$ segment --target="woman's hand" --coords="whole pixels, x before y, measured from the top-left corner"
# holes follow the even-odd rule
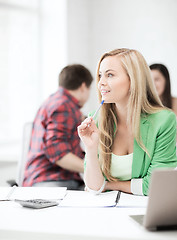
[[[78,134],[84,144],[86,149],[98,149],[99,137],[99,131],[92,117],[88,117],[90,118],[86,118],[78,127]]]

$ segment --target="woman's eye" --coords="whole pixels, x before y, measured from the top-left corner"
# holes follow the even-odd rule
[[[113,77],[113,74],[109,73],[108,76],[109,77]]]
[[[101,77],[101,74],[98,75],[100,80]]]

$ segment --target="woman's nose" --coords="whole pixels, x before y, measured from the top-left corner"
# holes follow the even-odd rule
[[[105,85],[106,83],[106,79],[103,75],[100,79],[99,83],[100,87],[101,85]]]

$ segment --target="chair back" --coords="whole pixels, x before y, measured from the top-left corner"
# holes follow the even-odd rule
[[[16,181],[19,187],[21,187],[23,182],[24,177],[24,173],[27,160],[27,157],[29,149],[30,141],[31,137],[32,127],[33,123],[31,122],[26,122],[23,128],[22,146],[22,154],[21,158],[18,163],[17,170],[17,174]]]

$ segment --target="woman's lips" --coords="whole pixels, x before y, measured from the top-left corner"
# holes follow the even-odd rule
[[[101,95],[105,95],[111,91],[108,90],[101,90]]]

